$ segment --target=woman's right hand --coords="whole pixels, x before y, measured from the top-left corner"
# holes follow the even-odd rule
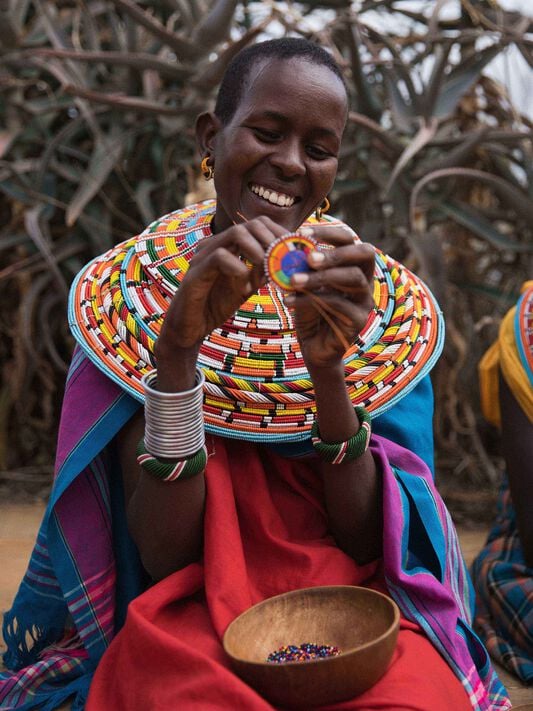
[[[158,365],[158,384],[162,387],[161,370],[165,373],[185,367],[188,361],[196,363],[196,357],[204,338],[231,317],[235,312],[264,282],[264,256],[269,245],[277,238],[286,234],[287,230],[267,217],[259,217],[247,222],[233,226],[200,242],[196,253],[190,262],[188,270],[168,309],[155,349],[155,354]]]

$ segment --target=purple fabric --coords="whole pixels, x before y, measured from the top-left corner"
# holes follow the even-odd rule
[[[94,426],[101,418],[124,394],[120,387],[108,378],[77,349],[73,358],[73,362],[66,385],[65,393],[61,415],[56,453],[55,468],[56,477],[60,475],[63,466],[68,458],[83,440],[87,440]],[[75,367],[75,361],[79,361],[78,367]]]

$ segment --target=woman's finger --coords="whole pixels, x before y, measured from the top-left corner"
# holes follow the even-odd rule
[[[201,241],[198,246],[196,252],[191,261],[197,264],[206,260],[215,252],[222,249],[234,255],[244,257],[253,264],[260,264],[264,256],[264,248],[261,243],[249,230],[245,224],[240,225],[236,225],[227,230],[223,233],[214,235]]]
[[[243,257],[253,264],[258,265],[262,264],[265,252],[269,245],[277,238],[287,233],[286,229],[277,224],[267,217],[259,217],[252,220],[235,225],[222,232],[205,239],[200,242],[197,249],[197,254],[204,256],[222,247],[232,253]]]
[[[375,252],[372,246],[366,243],[356,244],[352,244],[329,249],[316,250],[310,253],[308,257],[308,262],[312,269],[321,271],[335,267],[339,267],[351,265],[357,265],[363,272],[369,281],[373,275],[374,271]]]
[[[204,255],[204,259],[196,261],[192,260],[187,274],[189,281],[193,279],[207,283],[211,283],[222,274],[222,275],[242,280],[249,279],[249,270],[245,263],[237,256],[221,246],[213,251]]]
[[[370,286],[366,274],[360,266],[342,266],[307,272],[301,272],[293,274],[291,278],[291,283],[297,291],[305,290],[313,292],[325,290],[336,290],[352,297],[362,296],[366,297],[370,296]]]
[[[281,226],[265,216],[254,219],[243,224],[250,232],[262,245],[265,251],[275,239],[277,239],[288,234],[287,229]]]
[[[357,234],[346,225],[340,223],[339,224],[313,225],[312,227],[304,226],[297,231],[304,236],[312,237],[317,241],[333,246],[339,246],[353,244]]]
[[[292,292],[285,297],[285,302],[287,306],[301,312],[314,310],[331,325],[332,320],[342,327],[347,328],[351,331],[360,330],[366,323],[368,316],[367,308],[362,308],[360,304],[342,296],[338,293],[322,293],[318,294],[310,292],[302,293]]]

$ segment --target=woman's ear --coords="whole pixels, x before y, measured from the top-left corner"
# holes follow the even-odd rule
[[[202,156],[213,153],[215,138],[222,126],[220,119],[212,112],[204,112],[197,117],[196,122],[196,138],[199,151]]]

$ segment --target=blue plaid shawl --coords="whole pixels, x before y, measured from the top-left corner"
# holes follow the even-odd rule
[[[476,627],[492,657],[523,681],[529,684],[533,679],[533,569],[526,566],[516,525],[516,521],[507,481],[503,481],[499,494],[497,516],[484,548],[473,563],[472,572],[477,594]]]

